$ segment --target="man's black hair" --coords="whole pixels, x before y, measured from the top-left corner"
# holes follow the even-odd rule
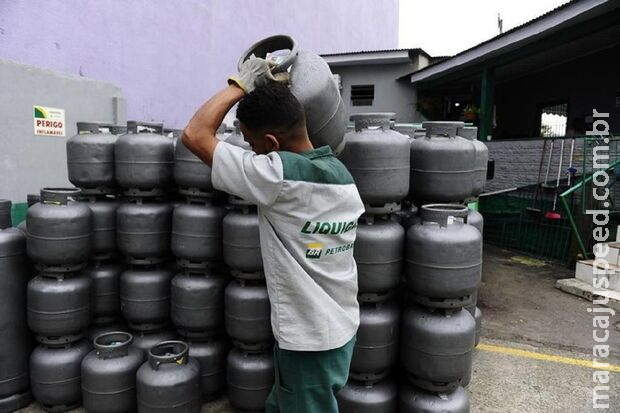
[[[303,107],[292,93],[286,84],[278,83],[272,83],[267,85],[258,87],[239,102],[236,114],[239,121],[245,125],[249,130],[272,132],[278,132],[285,134],[290,130],[294,130],[305,125],[305,115]]]

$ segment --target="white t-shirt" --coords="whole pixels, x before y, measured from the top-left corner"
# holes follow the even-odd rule
[[[260,155],[220,141],[215,150],[212,169],[212,181],[215,188],[233,194],[258,206],[261,247],[267,286],[271,305],[271,321],[274,335],[281,349],[300,351],[322,351],[341,347],[355,335],[359,324],[359,306],[357,300],[357,268],[353,256],[353,246],[356,234],[357,220],[365,209],[352,178],[346,168],[332,153],[330,147],[322,147],[305,153],[273,152],[266,155]]]

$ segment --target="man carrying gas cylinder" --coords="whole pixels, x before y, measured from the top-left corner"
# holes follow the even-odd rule
[[[228,85],[209,100],[198,110],[184,130],[182,141],[189,149],[212,168],[212,181],[215,188],[240,197],[258,206],[261,248],[268,292],[271,304],[271,323],[276,342],[274,350],[275,383],[266,403],[267,412],[296,413],[326,413],[338,411],[335,395],[346,383],[359,321],[359,308],[357,300],[357,271],[352,249],[356,234],[357,220],[365,209],[351,175],[328,147],[314,148],[308,136],[303,107],[288,88],[286,75],[272,73],[270,64],[263,59],[253,58],[243,63],[238,74],[229,78]],[[218,140],[215,134],[225,115],[238,102],[237,115],[244,138],[254,151],[248,151]]]

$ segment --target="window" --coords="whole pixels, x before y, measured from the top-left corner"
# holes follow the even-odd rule
[[[561,137],[566,135],[568,108],[568,103],[565,102],[559,103],[542,107],[540,113],[540,137]]]
[[[370,106],[373,104],[374,96],[374,85],[351,85],[351,100],[352,106]]]

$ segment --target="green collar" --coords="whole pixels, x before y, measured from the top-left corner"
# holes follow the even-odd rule
[[[334,155],[330,147],[328,146],[323,146],[309,151],[299,153],[299,155],[312,160],[317,158]]]

